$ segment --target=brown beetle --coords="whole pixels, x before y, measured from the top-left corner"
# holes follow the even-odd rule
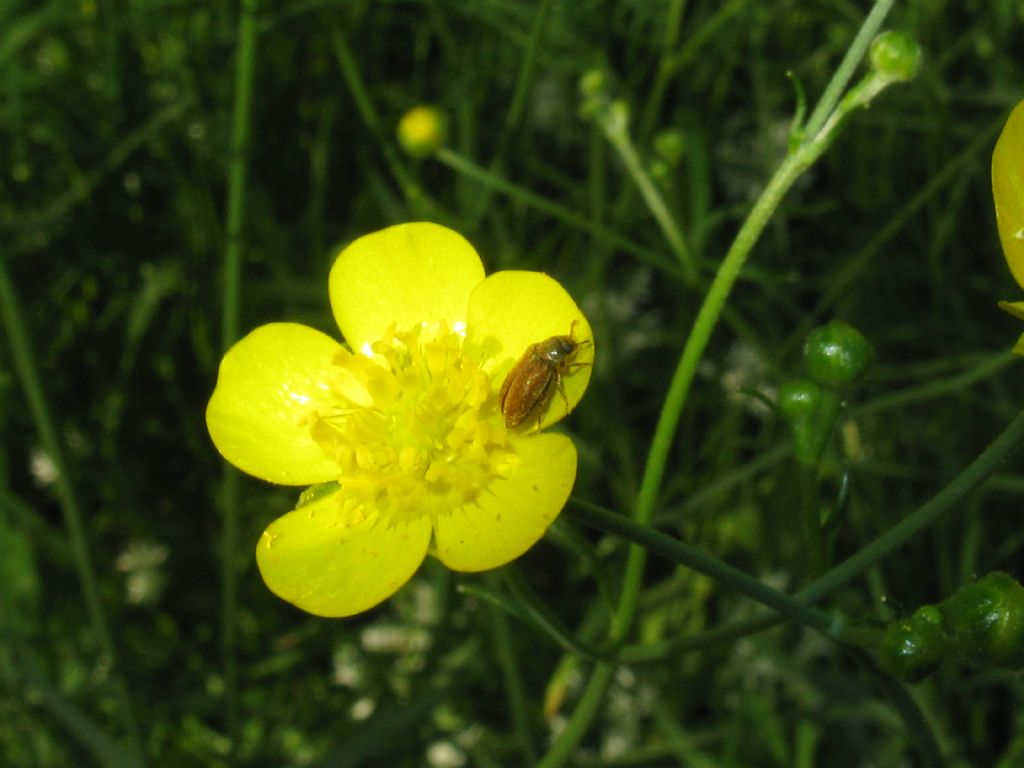
[[[500,407],[505,419],[506,427],[510,429],[520,426],[533,415],[537,416],[539,426],[541,415],[556,388],[565,396],[562,390],[562,379],[572,368],[586,366],[590,363],[574,363],[572,359],[580,347],[590,342],[586,340],[578,343],[573,334],[577,321],[571,323],[569,335],[553,336],[543,341],[530,345],[522,356],[509,372],[502,385],[499,396]]]

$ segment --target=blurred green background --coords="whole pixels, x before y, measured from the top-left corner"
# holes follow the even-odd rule
[[[0,344],[0,763],[13,766],[134,765],[129,708],[148,765],[530,766],[569,714],[590,665],[458,585],[505,591],[491,576],[454,576],[430,561],[398,596],[367,616],[337,622],[307,616],[269,594],[254,567],[253,548],[265,524],[292,507],[297,493],[242,478],[238,544],[226,555],[220,502],[226,468],[205,433],[204,412],[220,358],[227,193],[239,4],[144,0],[9,0],[0,7],[0,255],[16,293],[83,525],[99,602],[111,629],[117,662],[105,653],[80,580],[54,467],[6,343]],[[396,222],[429,218],[456,228],[476,246],[488,269],[543,269],[565,285],[592,319],[599,358],[589,393],[567,424],[582,454],[575,495],[628,513],[666,386],[707,284],[753,201],[784,154],[799,82],[813,106],[870,8],[847,0],[549,0],[288,0],[255,4],[256,44],[242,246],[241,330],[284,318],[333,332],[325,279],[336,250],[355,237]],[[755,249],[712,340],[682,420],[656,522],[785,591],[796,587],[796,472],[785,427],[752,392],[771,400],[779,383],[799,373],[800,345],[811,327],[837,317],[859,328],[876,346],[878,366],[854,396],[826,466],[825,493],[835,495],[845,469],[853,490],[835,556],[850,555],[953,479],[1021,408],[1020,368],[1007,352],[1022,328],[994,303],[1019,297],[997,243],[988,173],[993,143],[1010,108],[1024,96],[1024,11],[1017,0],[899,1],[885,24],[918,40],[925,58],[915,81],[889,90],[850,121],[827,155],[795,186]],[[651,766],[914,766],[912,738],[869,674],[812,633],[789,628],[621,668],[594,728],[571,764]],[[900,616],[995,568],[1023,576],[1019,461],[930,530],[835,596],[827,607],[868,623]],[[952,765],[1024,765],[1024,688],[1016,675],[951,664],[913,690]],[[615,590],[627,549],[620,540],[562,523],[516,567],[562,622],[585,633],[600,621],[595,571]],[[684,285],[668,243],[599,126],[579,116],[579,77],[596,67],[631,111],[630,135],[701,268],[698,289]],[[634,640],[684,636],[752,613],[751,601],[652,559]],[[441,157],[415,160],[400,152],[393,130],[404,111],[427,102],[448,115],[449,147]],[[237,575],[238,601],[224,603],[225,573]]]

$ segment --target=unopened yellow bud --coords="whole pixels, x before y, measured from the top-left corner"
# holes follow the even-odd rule
[[[399,143],[406,152],[415,158],[424,158],[434,154],[446,141],[446,122],[444,116],[437,108],[429,106],[417,106],[405,113],[399,122],[396,133]]]

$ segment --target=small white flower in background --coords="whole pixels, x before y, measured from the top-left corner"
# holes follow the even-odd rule
[[[485,733],[484,727],[477,722],[465,728],[457,734],[454,739],[455,744],[463,750],[467,750],[471,749],[480,742]]]
[[[353,704],[350,711],[351,718],[355,721],[363,721],[369,718],[375,712],[376,704],[375,700],[369,697],[362,697]]]
[[[429,632],[420,628],[389,624],[378,624],[366,628],[361,632],[360,637],[361,644],[364,650],[369,653],[386,653],[402,655],[422,653],[428,650],[432,644],[432,638]]]
[[[115,562],[116,569],[125,574],[125,586],[127,602],[138,605],[155,603],[161,595],[166,583],[166,575],[161,571],[169,553],[165,546],[139,541],[131,543],[124,549]]]
[[[137,172],[126,172],[122,178],[122,182],[125,190],[129,195],[136,196],[138,195],[141,189],[141,178]]]
[[[610,688],[605,708],[606,727],[602,735],[600,754],[602,761],[610,761],[622,756],[640,742],[640,722],[651,714],[656,694],[650,686],[641,684],[635,673],[631,668],[623,666],[616,671],[613,684]]]
[[[357,689],[363,685],[365,664],[358,648],[350,644],[346,644],[334,653],[332,659],[332,672],[330,678],[332,684],[348,688]]]
[[[609,326],[616,327],[621,358],[630,358],[661,343],[664,335],[664,323],[660,313],[649,308],[652,300],[653,271],[647,268],[639,268],[620,289],[599,294],[592,294],[584,298],[580,305],[588,315],[605,316]]]
[[[440,597],[434,584],[421,580],[414,583],[412,592],[413,600],[413,620],[416,625],[423,626],[435,625],[440,621],[441,615]]]
[[[448,740],[433,742],[427,749],[426,759],[429,765],[433,768],[461,768],[466,765],[467,760],[465,753]]]
[[[30,453],[29,464],[30,473],[35,483],[39,487],[48,487],[54,484],[59,478],[59,474],[55,464],[49,454],[44,450],[37,448],[33,448]]]

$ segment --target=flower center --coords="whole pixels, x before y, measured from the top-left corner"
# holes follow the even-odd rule
[[[420,325],[407,332],[388,331],[383,338],[360,352],[340,351],[334,361],[330,386],[337,400],[331,413],[319,413],[312,423],[311,436],[338,462],[338,482],[347,492],[351,511],[361,518],[372,509],[394,516],[436,515],[473,502],[515,459],[488,374],[481,368],[480,361],[464,353],[464,337],[443,325],[432,331]]]

